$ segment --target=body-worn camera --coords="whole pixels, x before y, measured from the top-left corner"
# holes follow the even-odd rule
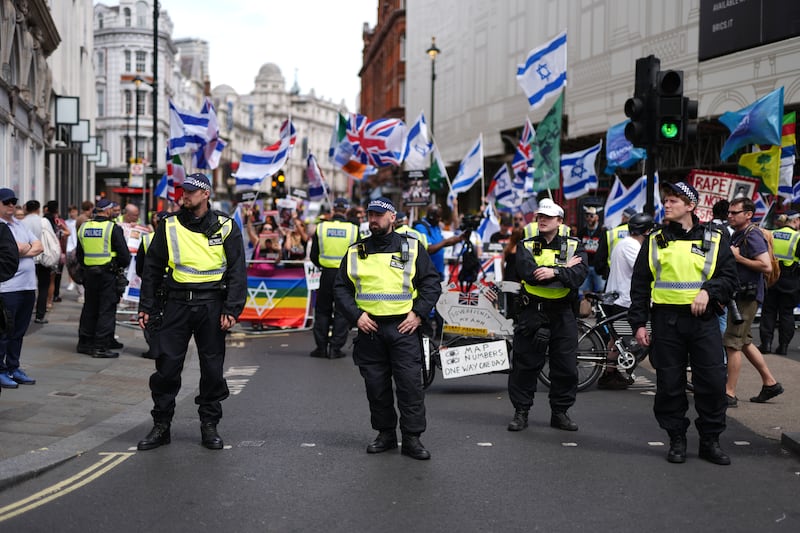
[[[474,231],[478,229],[482,219],[482,215],[470,214],[463,216],[459,229],[463,232]]]

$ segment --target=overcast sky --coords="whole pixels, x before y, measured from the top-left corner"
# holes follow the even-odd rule
[[[377,16],[378,0],[348,0],[341,2],[330,0],[161,0],[161,9],[167,11],[174,24],[173,39],[192,37],[208,40],[210,47],[210,72],[212,88],[222,84],[231,85],[240,95],[253,91],[255,78],[262,64],[275,63],[280,67],[288,90],[294,84],[296,68],[301,92],[306,94],[313,88],[317,96],[337,102],[344,100],[350,111],[355,110],[355,101],[360,89],[359,70],[361,66],[362,32],[364,21],[373,29]],[[105,0],[106,5],[114,4]]]

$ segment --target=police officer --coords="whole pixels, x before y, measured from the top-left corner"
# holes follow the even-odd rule
[[[152,240],[153,232],[149,232],[141,234],[141,241],[135,259],[135,268],[137,276],[142,278],[147,251]],[[144,329],[144,336],[148,346],[148,350],[142,353],[141,356],[148,359],[156,359],[158,350],[154,347],[158,337],[157,333],[161,325],[155,323],[151,319],[150,327]],[[167,215],[167,211],[158,211],[153,218],[153,224],[154,230]],[[162,318],[163,306],[159,306],[153,314],[157,315],[159,322]],[[157,301],[156,304],[161,304],[161,301]]]
[[[354,343],[353,357],[364,379],[370,407],[372,427],[379,432],[375,440],[367,446],[367,453],[378,453],[397,448],[396,428],[398,420],[394,405],[392,378],[396,387],[402,437],[402,454],[422,461],[431,457],[418,438],[426,429],[424,398],[421,379],[422,345],[419,327],[436,303],[441,291],[438,273],[426,251],[415,238],[393,232],[396,209],[388,198],[378,198],[368,203],[368,219],[372,236],[349,247],[341,264],[334,289],[337,307],[351,323],[356,323],[359,331]]]
[[[311,357],[327,357],[332,359],[344,357],[342,350],[351,326],[341,313],[334,313],[334,296],[333,291],[334,283],[341,261],[350,245],[359,239],[359,228],[347,220],[345,215],[350,206],[346,198],[336,198],[333,203],[333,215],[331,221],[321,221],[317,226],[312,241],[310,256],[311,261],[322,270],[319,287],[316,298],[313,333],[316,347],[310,354]],[[329,338],[331,322],[334,327]]]
[[[686,367],[691,362],[695,407],[698,415],[695,424],[700,435],[699,456],[711,462],[723,465],[730,464],[730,458],[720,449],[719,436],[725,429],[727,402],[725,397],[726,369],[719,325],[716,314],[730,299],[737,284],[736,264],[729,246],[722,239],[722,233],[709,225],[701,225],[694,212],[699,200],[698,192],[685,182],[666,185],[662,192],[666,227],[652,233],[643,243],[633,270],[631,285],[631,302],[628,319],[637,340],[642,346],[649,346],[653,341],[650,359],[656,371],[657,387],[654,404],[655,418],[671,439],[667,459],[671,463],[683,463],[686,459],[686,431],[690,424],[686,414],[688,408]],[[652,338],[645,328],[648,318],[652,321]]]
[[[152,413],[154,426],[148,435],[138,443],[138,450],[149,450],[170,442],[170,425],[175,409],[175,399],[181,384],[181,373],[189,341],[193,335],[197,347],[201,375],[198,395],[195,399],[201,424],[202,445],[209,449],[223,449],[223,442],[217,431],[217,425],[222,416],[221,401],[228,397],[229,391],[223,375],[226,331],[233,327],[244,306],[246,295],[246,271],[242,237],[238,226],[224,213],[212,211],[209,204],[211,184],[205,175],[198,173],[186,177],[183,184],[183,206],[179,212],[167,216],[157,228],[148,249],[144,266],[138,317],[140,327],[145,328],[158,307],[156,296],[163,282],[166,289],[162,324],[157,345],[156,372],[149,378],[154,405]]]
[[[611,265],[611,257],[614,247],[629,234],[629,220],[638,213],[635,207],[628,207],[623,210],[620,224],[613,228],[607,230],[607,260],[609,269]]]
[[[773,248],[774,254],[780,265],[780,276],[777,282],[766,290],[759,328],[761,343],[758,350],[764,353],[772,353],[772,339],[777,320],[779,333],[779,343],[774,353],[780,355],[787,355],[789,345],[794,335],[794,318],[793,311],[800,301],[800,237],[800,213],[789,210],[786,214],[786,225],[773,231]]]
[[[527,239],[535,237],[539,235],[538,223],[535,217],[534,219],[523,227],[523,239]],[[551,210],[557,205],[549,198],[544,198],[538,202],[538,209]],[[570,234],[570,230],[569,226],[560,223],[558,230],[558,234],[563,237],[568,237]]]
[[[423,247],[427,249],[428,243],[426,235],[408,226],[408,216],[405,212],[397,211],[394,227],[394,231],[401,234],[407,234],[412,236],[419,240]]]
[[[515,409],[514,417],[508,426],[508,431],[520,431],[527,427],[529,410],[532,406],[538,376],[548,355],[551,384],[549,395],[552,427],[569,431],[578,431],[578,425],[570,419],[567,411],[575,402],[578,382],[577,355],[578,329],[573,307],[576,300],[578,287],[582,284],[588,273],[587,257],[579,240],[561,235],[564,210],[552,201],[539,203],[536,217],[538,236],[522,240],[518,247],[516,266],[522,281],[514,339],[513,365],[508,379],[509,397]]]
[[[85,299],[81,314],[79,326],[79,340],[75,351],[97,358],[117,358],[119,353],[109,349],[116,344],[114,337],[116,306],[119,300],[117,289],[117,270],[127,268],[131,260],[131,256],[121,228],[111,220],[113,203],[107,199],[102,199],[97,202],[93,218],[82,225],[79,230],[76,251],[77,260],[84,265],[84,277]]]

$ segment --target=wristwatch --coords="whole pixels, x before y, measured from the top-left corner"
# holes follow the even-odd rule
[[[559,277],[561,270],[559,267],[553,267],[553,273],[555,277]]]

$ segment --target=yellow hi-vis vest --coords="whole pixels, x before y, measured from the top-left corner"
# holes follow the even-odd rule
[[[232,222],[231,218],[225,218],[219,230],[209,238],[204,234],[191,231],[187,229],[178,221],[177,215],[164,219],[168,251],[168,266],[172,273],[173,279],[179,283],[203,283],[221,281],[227,269],[227,261],[223,244],[232,231]]]
[[[523,239],[529,239],[535,237],[539,235],[538,224],[535,220],[526,225],[523,229]],[[569,237],[571,231],[569,226],[560,223],[558,231],[558,235],[563,238]]]
[[[800,232],[788,227],[773,230],[773,252],[775,257],[785,266],[790,266],[797,263],[798,259],[795,255],[797,248],[798,240],[800,240]]]
[[[317,226],[317,231],[319,250],[319,262],[322,267],[327,268],[338,268],[350,245],[356,242],[358,238],[358,227],[349,222],[336,220],[320,222]]]
[[[688,305],[692,303],[702,287],[703,283],[712,277],[715,270],[721,236],[720,232],[708,230],[704,231],[704,240],[708,240],[708,249],[704,251],[703,240],[670,240],[665,248],[659,248],[657,236],[663,232],[659,230],[649,236],[649,264],[654,280],[651,285],[651,297],[654,304]]]
[[[423,248],[427,249],[428,245],[427,236],[405,224],[394,229],[395,233],[405,234],[413,237],[417,239],[422,244]]]
[[[538,266],[550,267],[557,266],[565,266],[569,259],[575,255],[579,242],[576,238],[561,237],[567,239],[567,253],[565,258],[559,259],[561,249],[541,249],[538,255],[534,254],[535,242],[533,239],[529,239],[523,240],[523,247],[534,256]],[[559,281],[555,279],[546,285],[533,285],[526,283],[523,279],[522,284],[525,291],[532,295],[542,299],[554,300],[566,297],[570,292],[570,288],[566,287]]]
[[[615,246],[623,239],[628,236],[629,232],[629,228],[627,223],[618,226],[607,231],[608,257],[608,264],[610,267],[611,261],[611,254]]]
[[[152,240],[153,233],[143,233],[141,236],[141,241],[143,246],[143,250],[146,254],[148,248]]]
[[[347,274],[355,287],[355,300],[358,308],[375,317],[403,315],[411,311],[417,292],[412,283],[416,270],[416,260],[419,246],[415,240],[409,239],[409,259],[403,263],[401,252],[383,253],[371,253],[365,258],[359,257],[358,244],[350,247],[347,252],[346,261]]]
[[[78,236],[84,253],[84,265],[89,266],[100,266],[109,264],[116,255],[111,246],[111,239],[114,222],[109,220],[105,221],[100,221],[90,220],[81,225]]]

